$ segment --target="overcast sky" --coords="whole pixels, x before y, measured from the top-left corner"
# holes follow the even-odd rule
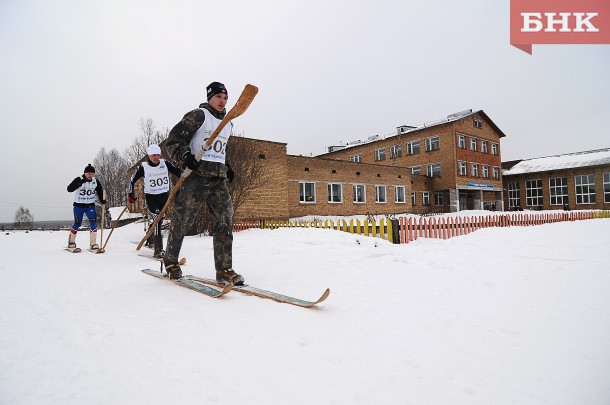
[[[392,135],[398,125],[419,125],[465,109],[484,110],[507,136],[500,142],[503,161],[610,147],[607,119],[610,112],[610,45],[534,45],[531,56],[509,45],[509,1],[468,0],[392,1],[251,0],[237,1],[174,0],[168,1],[0,0],[0,129],[2,136],[0,222],[11,222],[19,206],[28,207],[36,220],[71,219],[73,195],[65,188],[103,148],[123,151],[139,133],[139,119],[152,118],[159,129],[174,127],[184,114],[205,100],[205,86],[213,80],[225,83],[229,91],[229,108],[248,82],[259,87],[259,93],[247,113],[235,121],[235,131],[249,137],[287,143],[289,154],[316,155],[324,152],[327,146],[377,135]]]

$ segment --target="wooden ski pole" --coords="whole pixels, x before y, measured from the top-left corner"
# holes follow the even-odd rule
[[[114,224],[102,248],[100,249],[104,252],[105,252],[105,248],[114,230],[118,224],[119,221],[122,216],[126,211],[127,209],[127,204],[124,209],[121,212],[117,219],[116,219]]]
[[[241,94],[233,108],[227,113],[220,123],[195,157],[196,161],[200,161],[206,151],[210,149],[213,141],[227,124],[233,119],[238,117],[244,113],[252,102],[258,91],[257,87],[251,84],[247,84]],[[154,230],[157,224],[163,217],[181,186],[193,170],[186,168],[183,172],[179,180],[172,190],[165,205],[153,223],[144,237],[135,249],[139,251],[144,243],[150,236]]]
[[[103,240],[104,221],[105,215],[105,203],[102,203],[102,214],[101,223],[100,242],[100,246]],[[98,254],[100,253],[104,253],[104,251],[102,248],[98,248],[96,252],[94,252]],[[106,190],[103,190],[103,200],[106,200]]]

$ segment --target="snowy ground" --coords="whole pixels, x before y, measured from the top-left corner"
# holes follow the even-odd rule
[[[116,229],[104,254],[71,254],[64,250],[68,232],[11,232],[0,236],[0,404],[470,404],[610,404],[610,218],[539,226],[486,229],[447,240],[420,239],[407,245],[392,245],[385,241],[321,229],[249,230],[235,234],[234,266],[252,285],[307,299],[315,299],[329,286],[332,295],[317,309],[310,310],[232,292],[221,299],[213,299],[140,273],[144,267],[158,268],[157,262],[137,256],[132,241],[143,236],[142,223]],[[188,260],[183,272],[208,277],[213,276],[210,237],[188,237],[181,252]],[[89,237],[82,231],[76,241],[82,246]]]

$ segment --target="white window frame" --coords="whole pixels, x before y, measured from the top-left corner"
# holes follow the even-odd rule
[[[411,193],[411,198],[412,206],[416,206],[416,198],[417,192],[413,191]]]
[[[366,204],[366,185],[364,184],[354,184],[352,185],[353,197],[353,203],[356,204]],[[358,196],[362,196],[362,201],[358,201]],[[361,193],[357,192],[361,189]]]
[[[481,153],[487,154],[489,153],[488,142],[487,140],[481,140]]]
[[[411,174],[414,175],[420,175],[422,171],[422,170],[421,166],[412,166],[410,167],[411,171]]]
[[[362,159],[363,155],[361,154],[353,154],[355,155],[350,155],[349,160],[349,161],[358,163],[362,162]]]
[[[479,163],[471,163],[471,177],[479,177]]]
[[[489,178],[489,165],[482,165],[482,177],[485,178]]]
[[[467,166],[467,162],[463,161],[458,161],[458,174],[461,176],[467,176],[468,174]]]
[[[549,179],[549,189],[550,205],[563,206],[569,204],[568,189],[567,177],[554,177]]]
[[[592,174],[587,174],[585,175],[579,175],[575,176],[575,184],[576,204],[580,205],[591,204],[596,204],[595,183],[595,176]]]
[[[520,199],[520,191],[519,184],[516,180],[515,182],[508,182],[508,194],[509,208],[514,208],[519,207],[521,206]]]
[[[440,136],[432,136],[434,137],[425,138],[425,144],[426,152],[434,151],[436,150],[440,150]]]
[[[396,203],[400,203],[401,204],[406,203],[406,191],[405,186],[395,186],[395,198],[394,202]]]
[[[342,188],[342,184],[340,183],[328,183],[328,202],[334,204],[342,203],[343,201]],[[338,186],[338,196],[335,192],[337,188]],[[338,197],[338,201],[335,201],[335,197]]]
[[[435,192],[434,195],[434,205],[437,206],[444,206],[444,196],[442,192]]]
[[[390,158],[393,159],[400,157],[402,157],[402,144],[396,144],[398,145],[394,145],[390,146],[389,151],[390,149]]]
[[[491,154],[496,156],[499,155],[499,148],[498,150],[499,145],[497,143],[491,142]]]
[[[500,171],[499,167],[494,167],[496,166],[492,167],[492,175],[493,179],[499,179],[500,175]]]
[[[423,192],[422,193],[422,205],[426,206],[430,206],[430,193],[427,191]]]
[[[543,205],[543,194],[542,179],[535,179],[533,180],[526,180],[525,184],[526,198],[526,206],[537,207]]]
[[[383,185],[375,185],[375,202],[378,203],[387,203],[387,186]]]
[[[470,148],[468,148],[472,151],[478,151],[478,139],[474,137],[470,137],[469,140]]]
[[[603,182],[604,198],[604,202],[606,203],[610,203],[610,172],[605,172],[607,173],[603,173]]]
[[[462,149],[466,149],[466,136],[461,134],[458,134],[457,137],[457,147]]]
[[[474,120],[473,118],[473,124],[475,128],[483,128],[483,121],[475,118]]]
[[[375,161],[382,161],[386,159],[386,155],[385,148],[380,148],[374,150]]]
[[[299,195],[300,193],[299,199],[301,204],[316,204],[316,183],[309,181],[299,181]],[[308,191],[313,191],[312,195],[308,193],[307,186],[311,184],[312,190]],[[312,200],[308,200],[311,196]]]
[[[407,148],[407,155],[410,155],[419,154],[421,150],[420,145],[420,140],[416,140],[409,142],[406,144]]]
[[[426,166],[427,174],[426,172],[427,177],[440,177],[441,175],[441,164],[439,163],[430,163],[432,164],[427,164]],[[437,173],[436,175],[434,174]]]

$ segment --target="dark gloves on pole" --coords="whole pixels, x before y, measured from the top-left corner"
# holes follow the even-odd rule
[[[199,162],[198,162],[193,154],[189,152],[185,152],[182,156],[182,160],[186,166],[190,169],[194,171],[195,170],[199,167]]]

